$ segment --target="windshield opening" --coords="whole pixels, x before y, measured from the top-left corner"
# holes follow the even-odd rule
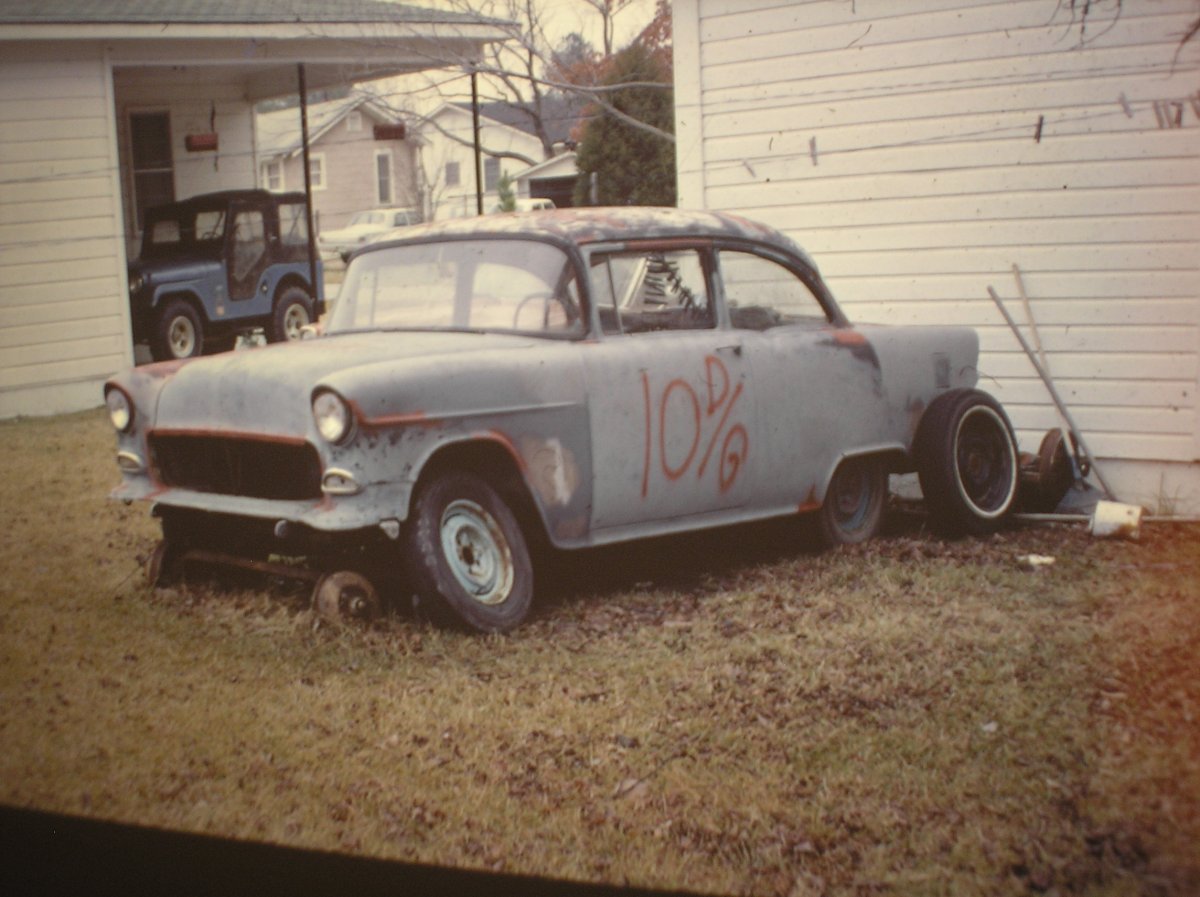
[[[516,239],[449,241],[395,246],[361,255],[351,263],[326,330],[330,333],[369,329],[453,329],[579,335],[584,329],[578,290],[570,260],[563,250],[544,242]]]

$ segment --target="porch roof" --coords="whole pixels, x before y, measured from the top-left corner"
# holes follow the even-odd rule
[[[436,10],[382,0],[0,0],[0,41],[104,41],[112,66],[175,69],[217,66],[236,71],[244,80],[247,99],[254,101],[295,92],[295,63],[305,63],[309,90],[392,76],[429,68],[467,64],[477,61],[485,44],[509,38],[512,23],[469,13]]]

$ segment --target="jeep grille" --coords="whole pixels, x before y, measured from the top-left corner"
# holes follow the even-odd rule
[[[169,434],[150,434],[150,446],[154,467],[162,483],[168,486],[209,493],[278,500],[302,500],[321,498],[321,466],[316,450],[311,444],[245,439],[218,436]]]

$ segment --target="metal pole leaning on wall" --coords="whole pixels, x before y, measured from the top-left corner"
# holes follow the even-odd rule
[[[1091,465],[1091,470],[1095,475],[1106,497],[1115,501],[1115,495],[1104,480],[1086,443],[1052,381],[1001,300],[993,287],[988,286],[988,293],[998,308],[1047,389],[1053,401],[1069,428],[1071,437],[1076,440]]]

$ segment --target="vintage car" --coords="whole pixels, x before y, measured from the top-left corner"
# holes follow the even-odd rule
[[[303,193],[274,194],[264,190],[232,190],[201,195],[147,209],[140,254],[129,266],[128,275],[134,342],[149,344],[152,357],[158,361],[197,356],[215,348],[230,348],[236,335],[263,328],[269,342],[300,338],[301,330],[325,311],[319,267],[315,288],[311,282],[308,255],[307,207]]]
[[[356,253],[321,337],[196,360],[149,365],[115,376],[105,387],[122,477],[115,498],[152,502],[164,536],[148,567],[152,582],[176,573],[186,559],[241,564],[312,579],[316,606],[324,613],[371,617],[384,601],[417,601],[428,613],[484,631],[507,631],[527,617],[536,593],[542,548],[573,549],[779,516],[811,513],[822,539],[832,545],[867,540],[879,527],[891,472],[917,470],[933,523],[946,532],[987,532],[1011,510],[1018,487],[1018,453],[1009,421],[995,399],[975,389],[978,340],[970,328],[851,326],[805,252],[775,230],[724,214],[631,208],[534,212],[418,226]]]

